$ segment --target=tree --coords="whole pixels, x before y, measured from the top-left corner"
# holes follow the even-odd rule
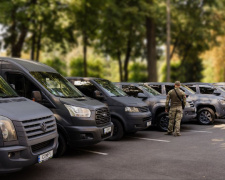
[[[45,64],[52,67],[53,68],[57,71],[64,76],[67,76],[67,73],[66,68],[67,70],[66,64],[65,62],[56,57],[54,58],[45,60],[44,63]]]
[[[90,58],[87,62],[88,74],[90,77],[94,77],[103,78],[104,74],[104,65],[102,61],[98,59],[96,59]],[[84,72],[83,59],[81,58],[74,58],[76,59],[72,59],[70,63],[70,72],[71,70],[70,76],[86,77],[88,76],[85,76]]]
[[[184,81],[200,81],[202,76],[201,77],[202,65],[200,55],[204,52],[209,49],[209,43],[216,45],[216,37],[222,33],[222,27],[218,25],[224,17],[223,18],[220,12],[224,7],[224,1],[219,1],[201,0],[197,1],[185,0],[173,0],[172,9],[172,42],[173,48],[171,54],[171,58],[176,52],[181,60],[180,68],[185,75]],[[193,65],[196,65],[196,68],[193,68]]]
[[[72,15],[73,22],[72,23],[74,24],[75,36],[77,37],[81,36],[83,49],[83,62],[84,76],[88,76],[87,65],[87,51],[88,45],[89,47],[94,39],[95,39],[97,30],[98,30],[102,6],[104,4],[104,0],[92,1],[94,0],[73,0],[71,4],[70,5],[70,15]]]
[[[127,81],[129,76],[128,71],[128,67],[130,60],[143,56],[145,48],[144,49],[145,27],[145,20],[146,12],[141,10],[145,7],[143,7],[143,1],[135,0],[119,1],[121,0],[108,0],[105,6],[105,9],[102,16],[103,18],[100,29],[99,34],[99,40],[96,44],[97,49],[101,52],[107,56],[109,56],[113,59],[119,60],[118,61],[120,76],[120,81]]]
[[[20,57],[23,50],[27,52],[31,50],[31,59],[38,61],[39,59],[41,49],[46,47],[51,50],[54,49],[50,46],[55,46],[56,43],[60,44],[61,48],[65,48],[65,39],[67,43],[75,41],[73,36],[71,36],[71,25],[65,22],[69,22],[68,17],[65,18],[65,11],[68,10],[68,6],[63,2],[66,0],[30,0],[26,1],[22,0],[2,0],[0,3],[3,8],[1,12],[2,12],[2,16],[0,18],[0,22],[6,29],[6,33],[4,33],[5,48],[10,50],[10,55],[16,57]],[[48,42],[49,43],[42,43],[43,39]]]

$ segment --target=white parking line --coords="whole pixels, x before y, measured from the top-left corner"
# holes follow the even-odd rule
[[[213,133],[210,131],[197,131],[193,130],[189,130],[185,132],[193,132],[206,133]]]
[[[87,152],[101,155],[106,155],[104,156],[108,155],[108,153],[104,153],[95,151],[88,150],[80,149],[79,150]]]
[[[169,143],[167,142],[171,142],[170,141],[166,140],[155,139],[143,138],[129,136],[128,137],[136,139],[144,140],[151,141],[165,142]]]

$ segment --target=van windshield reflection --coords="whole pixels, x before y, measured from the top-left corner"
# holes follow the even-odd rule
[[[95,79],[95,83],[96,82],[105,90],[108,95],[112,97],[116,97],[127,96],[127,94],[119,88],[109,81],[107,80],[99,79]]]
[[[58,73],[44,72],[30,72],[32,76],[36,79],[52,94],[58,97],[69,98],[75,98],[84,97],[84,95],[75,87]]]
[[[2,77],[0,77],[0,97],[3,98],[18,97],[17,93],[10,87]]]

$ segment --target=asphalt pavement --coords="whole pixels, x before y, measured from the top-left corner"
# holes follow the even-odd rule
[[[132,135],[128,135],[120,141],[105,141],[91,147],[71,150],[67,152],[67,154],[60,158],[54,158],[42,163],[27,168],[19,172],[0,176],[0,180],[57,180],[88,179],[164,179],[168,180],[181,179],[225,179],[225,120],[217,120],[214,125],[203,126],[195,123],[183,124],[181,131],[182,136],[178,137],[168,136],[164,135],[164,132],[160,132],[153,129],[142,131]]]

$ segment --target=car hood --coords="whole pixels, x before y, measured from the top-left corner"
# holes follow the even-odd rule
[[[87,97],[84,97],[80,98],[60,98],[60,101],[64,104],[66,104],[78,107],[86,108],[91,110],[95,110],[99,108],[106,107],[106,105],[97,100]]]
[[[20,98],[8,98],[0,99],[0,115],[8,118],[15,121],[23,121],[27,120],[36,119],[53,115],[53,113],[47,108],[39,104],[28,99],[19,97]]]
[[[113,100],[108,101],[111,102],[110,105],[115,106],[128,106],[139,107],[146,106],[148,105],[141,100],[141,99],[133,97],[127,96],[123,96],[125,97],[111,97],[109,98]]]

